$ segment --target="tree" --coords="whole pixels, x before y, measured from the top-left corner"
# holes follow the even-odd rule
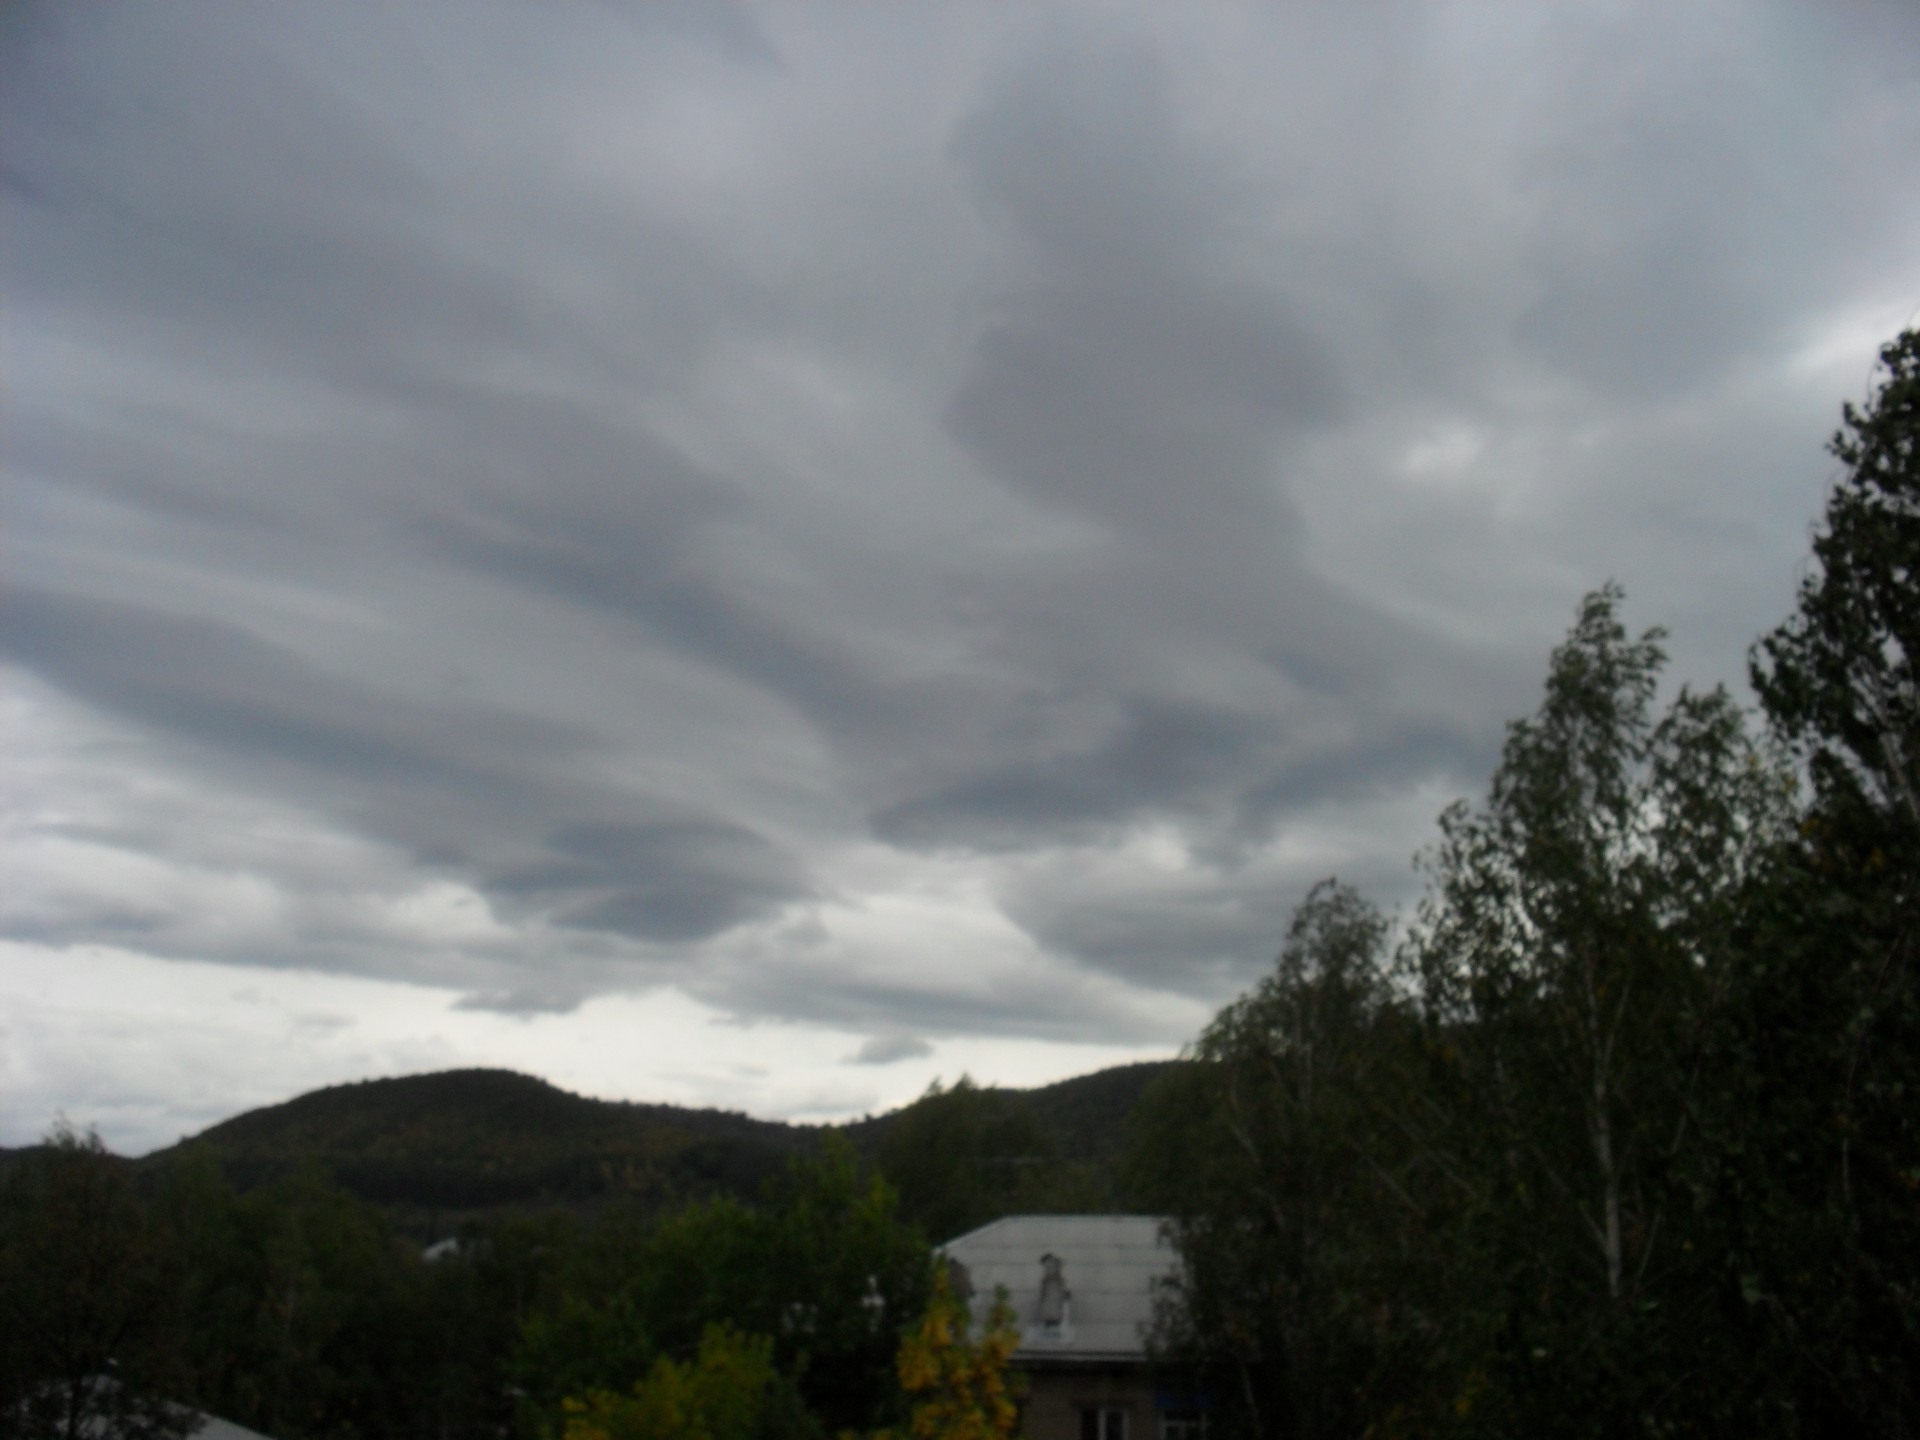
[[[775,1366],[771,1339],[744,1336],[726,1326],[709,1326],[702,1335],[696,1355],[684,1363],[663,1355],[627,1395],[601,1390],[565,1402],[564,1440],[757,1440],[777,1434],[806,1434],[805,1428],[768,1423],[801,1415],[791,1385]]]
[[[1801,582],[1796,613],[1754,648],[1752,681],[1776,729],[1804,754],[1820,799],[1831,809],[1875,812],[1895,831],[1920,831],[1920,553],[1920,331],[1908,330],[1881,350],[1885,379],[1863,410],[1848,403],[1829,448],[1847,470],[1828,498],[1824,530],[1812,542],[1817,567]]]
[[[829,1427],[874,1426],[894,1417],[899,1399],[892,1368],[900,1337],[921,1315],[927,1291],[928,1249],[920,1233],[898,1220],[894,1195],[885,1182],[863,1172],[845,1137],[832,1136],[817,1155],[797,1160],[754,1208],[726,1198],[692,1206],[651,1224],[609,1224],[583,1248],[570,1275],[527,1322],[515,1366],[536,1407],[553,1411],[563,1396],[621,1388],[663,1356],[690,1354],[707,1326],[720,1325],[771,1341],[774,1364]]]
[[[1007,1368],[1021,1337],[1004,1291],[996,1293],[980,1338],[971,1338],[968,1306],[951,1291],[946,1268],[935,1267],[927,1310],[918,1326],[902,1340],[897,1363],[899,1382],[913,1404],[908,1433],[915,1440],[1009,1440],[1019,1419],[1018,1381]],[[893,1440],[884,1430],[874,1440]]]
[[[779,1307],[774,1328],[778,1352],[795,1372],[803,1395],[829,1427],[872,1425],[889,1417],[899,1399],[891,1378],[893,1358],[901,1337],[921,1314],[928,1297],[928,1247],[922,1233],[899,1217],[897,1195],[882,1177],[865,1171],[844,1136],[829,1135],[814,1159],[793,1165],[784,1179],[770,1187],[763,1211],[769,1235],[768,1262],[757,1279]]]
[[[1171,1219],[1184,1266],[1162,1307],[1157,1344],[1164,1359],[1194,1370],[1225,1406],[1220,1420],[1256,1435],[1349,1436],[1417,1390],[1432,1347],[1423,1316],[1436,1179],[1405,1123],[1417,1097],[1419,1031],[1405,996],[1395,992],[1387,962],[1385,918],[1357,892],[1330,880],[1316,885],[1296,910],[1273,973],[1219,1015],[1192,1048],[1193,1064],[1172,1073],[1148,1094],[1131,1163],[1136,1187]]]
[[[891,1119],[877,1149],[880,1168],[900,1194],[903,1214],[941,1243],[1006,1214],[1054,1208],[1055,1199],[1069,1199],[1066,1189],[1055,1190],[1058,1172],[1050,1138],[1018,1099],[996,1089],[979,1087],[965,1074],[949,1088],[936,1079],[919,1099]],[[1068,1186],[1085,1178],[1064,1166]]]
[[[1746,735],[1743,720],[1724,691],[1681,694],[1658,720],[1652,706],[1664,655],[1657,629],[1631,641],[1617,615],[1621,592],[1611,585],[1584,598],[1574,630],[1552,657],[1543,705],[1535,716],[1512,724],[1484,807],[1456,804],[1441,817],[1442,841],[1430,864],[1435,885],[1413,939],[1412,954],[1429,1010],[1442,1025],[1473,1024],[1496,1106],[1525,1138],[1526,1164],[1544,1191],[1568,1200],[1593,1246],[1609,1300],[1624,1298],[1656,1227],[1636,1171],[1659,1153],[1652,1135],[1684,1100],[1688,1026],[1712,993],[1718,942],[1745,883],[1781,826],[1785,784]],[[1578,1123],[1532,1134],[1521,1111],[1546,1098]]]
[[[0,1190],[0,1433],[28,1440],[89,1440],[104,1434],[134,1440],[180,1440],[195,1419],[166,1393],[178,1376],[178,1280],[118,1161],[106,1152],[97,1133],[61,1125],[35,1150],[17,1161]]]
[[[1654,704],[1664,657],[1657,629],[1631,639],[1617,616],[1622,593],[1611,585],[1584,598],[1569,638],[1554,653],[1538,713],[1512,724],[1483,805],[1453,805],[1441,818],[1442,840],[1428,862],[1432,885],[1405,950],[1443,1066],[1458,1168],[1486,1185],[1474,1249],[1499,1271],[1487,1278],[1507,1300],[1460,1392],[1504,1394],[1517,1415],[1571,1410],[1597,1429],[1643,1424],[1685,1398],[1667,1359],[1683,1336],[1684,1175],[1703,1078],[1706,1038],[1732,978],[1729,943],[1744,902],[1785,830],[1788,777],[1747,734],[1744,718],[1724,691],[1682,691],[1661,714]]]
[[[1908,330],[1881,350],[1883,379],[1863,409],[1847,404],[1830,449],[1846,469],[1831,491],[1793,615],[1753,649],[1751,676],[1774,729],[1806,766],[1813,794],[1765,909],[1753,917],[1739,1013],[1725,1035],[1728,1069],[1743,1081],[1738,1114],[1724,1118],[1718,1206],[1725,1213],[1754,1324],[1752,1342],[1804,1412],[1851,1432],[1910,1436],[1920,1415],[1920,1299],[1912,1281],[1920,1237],[1920,963],[1920,689],[1920,332]],[[1756,1129],[1771,1143],[1754,1148]]]
[[[1618,618],[1620,591],[1610,586],[1585,598],[1571,633],[1553,655],[1539,711],[1512,725],[1484,802],[1450,807],[1428,865],[1430,892],[1394,964],[1384,956],[1386,923],[1357,893],[1327,882],[1297,910],[1274,973],[1220,1015],[1148,1107],[1146,1192],[1173,1216],[1185,1267],[1163,1334],[1173,1356],[1198,1362],[1239,1427],[1255,1434],[1317,1435],[1656,1428],[1683,1412],[1713,1287],[1694,1284],[1703,1263],[1693,1194],[1712,1020],[1726,1007],[1732,928],[1784,830],[1788,786],[1724,691],[1682,692],[1663,710],[1655,704],[1663,658],[1658,631],[1631,638]]]

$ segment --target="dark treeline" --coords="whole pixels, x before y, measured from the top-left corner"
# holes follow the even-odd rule
[[[1010,1211],[1148,1209],[1170,1216],[1186,1272],[1164,1296],[1159,1353],[1213,1396],[1216,1436],[1913,1436],[1920,1416],[1920,689],[1920,334],[1884,351],[1885,377],[1865,409],[1846,408],[1833,448],[1842,465],[1793,614],[1753,647],[1754,716],[1722,690],[1665,689],[1660,631],[1630,632],[1616,587],[1590,594],[1550,664],[1538,711],[1512,725],[1485,796],[1443,813],[1424,900],[1402,932],[1352,888],[1325,881],[1297,909],[1273,973],[1217,1017],[1182,1064],[1108,1072],[1027,1096],[957,1083],[894,1115],[812,1135],[716,1116],[675,1138],[669,1113],[607,1107],[499,1075],[345,1088],[216,1128],[214,1140],[135,1168],[66,1130],[0,1172],[0,1428],[30,1436],[178,1435],[181,1401],[287,1440],[670,1435],[695,1396],[754,1390],[725,1435],[822,1437],[905,1419],[895,1356],[928,1309],[934,1242]],[[454,1207],[459,1244],[422,1253],[437,1205]],[[367,1121],[433,1093],[452,1119]]]
[[[940,1084],[907,1109],[834,1131],[809,1131],[726,1116],[589,1102],[527,1077],[480,1071],[340,1087],[218,1125],[200,1140],[136,1163],[107,1154],[96,1136],[63,1129],[8,1160],[0,1179],[0,1434],[99,1440],[103,1433],[177,1438],[186,1404],[283,1440],[598,1435],[566,1402],[631,1389],[659,1368],[711,1366],[720,1386],[762,1385],[744,1435],[819,1437],[901,1423],[907,1412],[896,1355],[928,1305],[933,1242],[1012,1211],[1125,1208],[1116,1177],[1126,1114],[1159,1066],[1137,1066],[1029,1092]]]
[[[1147,1202],[1174,1216],[1189,1274],[1165,1311],[1164,1343],[1208,1370],[1226,1422],[1242,1433],[1284,1437],[1622,1435],[1912,1436],[1920,1425],[1920,1001],[1914,935],[1920,895],[1920,334],[1885,349],[1883,382],[1865,411],[1848,407],[1832,447],[1842,466],[1793,615],[1753,648],[1750,671],[1763,714],[1749,718],[1725,692],[1682,689],[1663,705],[1660,633],[1629,634],[1613,587],[1589,596],[1552,661],[1538,712],[1512,725],[1485,798],[1444,812],[1424,900],[1400,941],[1362,895],[1328,881],[1298,908],[1274,973],[1209,1027],[1188,1066],[1151,1096],[1135,1158]]]
[[[0,1420],[36,1435],[93,1434],[68,1422],[118,1405],[114,1426],[164,1436],[170,1412],[149,1400],[181,1401],[283,1439],[558,1433],[566,1397],[627,1388],[661,1357],[691,1356],[709,1324],[771,1338],[788,1400],[786,1433],[813,1434],[890,1419],[898,1403],[891,1369],[900,1337],[925,1307],[929,1250],[923,1234],[897,1216],[890,1188],[860,1168],[844,1141],[796,1163],[752,1205],[725,1195],[660,1215],[620,1206],[585,1224],[562,1210],[496,1217],[429,1257],[379,1210],[310,1173],[239,1194],[210,1163],[176,1163],[144,1188],[91,1137],[66,1132],[15,1164],[0,1195]],[[103,1391],[102,1374],[126,1383]]]

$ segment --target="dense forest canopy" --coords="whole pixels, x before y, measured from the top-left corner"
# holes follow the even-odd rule
[[[1911,1436],[1920,1425],[1920,981],[1914,949],[1920,896],[1920,333],[1889,344],[1875,393],[1843,411],[1836,482],[1792,613],[1751,652],[1757,715],[1721,689],[1670,688],[1660,630],[1632,631],[1616,586],[1587,595],[1550,663],[1537,710],[1512,724],[1485,794],[1443,812],[1420,907],[1402,932],[1352,887],[1326,880],[1298,906],[1271,974],[1218,1015],[1181,1064],[1100,1075],[1026,1096],[959,1082],[890,1117],[820,1134],[582,1101],[520,1077],[440,1079],[439,1127],[363,1123],[368,1097],[330,1092],[227,1127],[139,1169],[65,1128],[0,1174],[0,1428],[25,1436],[176,1435],[187,1403],[290,1440],[391,1436],[817,1435],[934,1422],[996,1434],[1012,1414],[999,1374],[1007,1336],[958,1337],[929,1245],[1009,1209],[1148,1209],[1168,1216],[1186,1265],[1155,1334],[1159,1363],[1203,1382],[1221,1437],[1636,1435]],[[420,1226],[451,1226],[458,1243],[423,1254]],[[943,1375],[976,1400],[916,1394]]]

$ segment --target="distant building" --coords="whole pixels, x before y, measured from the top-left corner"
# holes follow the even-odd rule
[[[1022,1336],[1012,1362],[1027,1378],[1029,1387],[1020,1428],[1027,1440],[1203,1440],[1207,1421],[1193,1396],[1155,1386],[1147,1371],[1147,1338],[1152,1328],[1156,1287],[1175,1272],[1179,1260],[1154,1216],[1008,1216],[948,1242],[941,1251],[958,1266],[956,1280],[969,1303],[976,1327],[984,1323],[997,1288],[1004,1288]]]

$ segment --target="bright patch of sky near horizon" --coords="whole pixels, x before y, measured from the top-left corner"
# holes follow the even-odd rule
[[[936,1074],[1029,1084],[1175,1049],[1268,963],[1299,894],[1333,871],[1402,906],[1440,805],[1478,789],[1583,591],[1617,576],[1634,623],[1670,626],[1675,679],[1740,682],[1746,644],[1785,614],[1833,463],[1820,450],[1843,400],[1864,395],[1876,346],[1920,314],[1920,22],[1906,5],[846,6],[367,0],[308,7],[17,5],[0,24],[0,185],[6,200],[0,736],[9,763],[0,805],[0,1145],[32,1139],[61,1111],[134,1151],[321,1083],[454,1065],[507,1063],[590,1093],[828,1119],[905,1102]]]
[[[936,1078],[991,1073],[1001,1085],[1034,1086],[1138,1058],[1135,1047],[956,1037],[929,1042],[768,1020],[741,1024],[675,990],[594,998],[566,1015],[510,1016],[458,1007],[456,993],[429,987],[309,972],[257,974],[200,962],[155,959],[98,946],[75,954],[0,942],[0,1116],[0,1135],[15,1144],[38,1137],[48,1126],[47,1096],[59,1097],[59,1113],[76,1125],[95,1126],[115,1149],[135,1155],[165,1146],[236,1114],[331,1084],[475,1066],[516,1068],[581,1094],[730,1110],[806,1124],[845,1120],[903,1103]]]

